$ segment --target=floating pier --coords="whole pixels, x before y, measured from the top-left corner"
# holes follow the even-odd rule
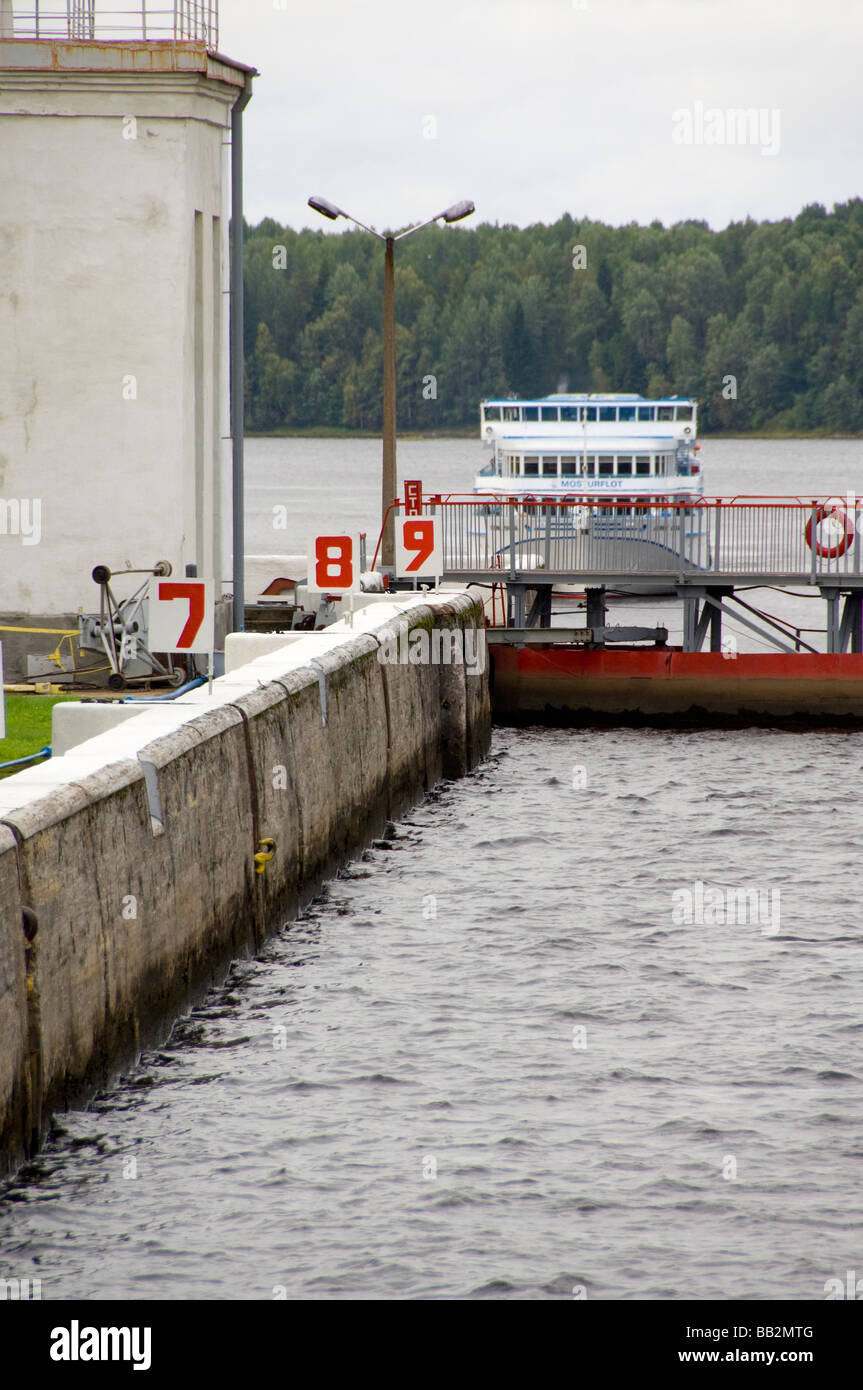
[[[605,499],[437,495],[426,498],[425,509],[440,518],[447,581],[480,586],[485,594],[492,665],[494,715],[503,722],[738,723],[863,724],[863,514],[855,498],[740,497],[671,503],[663,499]],[[742,595],[753,588],[805,591],[824,600],[824,650],[820,650],[787,621],[762,612]],[[651,597],[677,601],[682,607],[682,644],[670,646],[667,628],[609,624],[609,604]],[[562,588],[582,590],[586,621],[582,628],[552,626],[552,600]],[[727,639],[723,628],[731,618],[774,651],[745,653]]]

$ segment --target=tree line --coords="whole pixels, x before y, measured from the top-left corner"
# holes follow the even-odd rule
[[[811,204],[794,217],[772,222],[747,219],[714,232],[703,221],[614,227],[565,215],[551,225],[429,227],[397,244],[395,279],[398,424],[403,431],[477,425],[479,400],[487,396],[541,395],[560,390],[693,395],[699,399],[702,430],[863,431],[863,199],[833,206]],[[316,428],[379,431],[381,422],[383,247],[367,233],[351,230],[339,235],[293,230],[267,218],[245,232],[246,425],[255,432]]]

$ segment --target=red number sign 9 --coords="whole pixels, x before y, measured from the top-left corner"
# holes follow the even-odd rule
[[[405,568],[405,572],[415,572],[420,570],[432,555],[434,548],[434,524],[433,520],[427,518],[418,520],[406,520],[403,525],[404,546],[406,550],[414,552],[414,558],[408,562]]]

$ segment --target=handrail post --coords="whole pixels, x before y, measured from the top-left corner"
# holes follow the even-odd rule
[[[678,574],[679,581],[682,582],[684,578],[684,560],[683,556],[684,538],[684,511],[683,504],[676,503],[678,522],[678,553],[679,557]]]
[[[817,503],[815,499],[811,499],[811,544],[810,548],[811,556],[811,562],[810,577],[813,587],[816,581],[817,563],[817,552],[818,544],[816,519],[817,513]]]

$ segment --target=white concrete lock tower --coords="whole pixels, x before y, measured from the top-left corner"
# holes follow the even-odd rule
[[[229,217],[243,207],[239,187],[230,202],[232,137],[237,181],[241,112],[250,94],[253,69],[218,54],[218,3],[108,0],[104,13],[96,0],[0,1],[0,624],[74,628],[77,610],[98,607],[99,590],[90,576],[95,563],[138,570],[168,559],[180,577],[190,565],[228,594],[232,588],[232,484],[229,341],[241,350],[241,294],[232,297],[228,243]],[[22,677],[25,652],[52,651],[58,640],[3,633],[7,680]],[[242,480],[242,418],[233,449]]]

